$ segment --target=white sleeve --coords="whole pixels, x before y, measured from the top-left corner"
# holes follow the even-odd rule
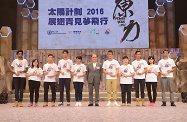
[[[134,69],[132,65],[130,67],[130,72],[133,73],[134,73]]]
[[[148,67],[147,61],[144,60],[145,69],[146,68]]]
[[[104,62],[102,68],[105,69],[106,69],[106,62]]]
[[[31,73],[31,68],[29,68],[27,72],[27,74]]]
[[[160,72],[159,67],[160,66],[156,65],[156,72]]]
[[[55,71],[58,72],[59,70],[57,64],[55,64]]]
[[[161,63],[161,59],[158,63],[158,68],[161,68],[162,67]]]
[[[82,72],[86,72],[87,70],[85,64],[84,66],[84,71]]]
[[[58,63],[58,68],[61,68],[60,61]]]
[[[43,66],[43,71],[46,71],[46,65]]]
[[[117,60],[116,62],[116,68],[119,68],[120,66],[119,62]]]
[[[29,67],[28,66],[28,62],[25,58],[25,68]]]
[[[75,72],[75,68],[74,67],[76,66],[73,65],[71,69],[71,72]]]

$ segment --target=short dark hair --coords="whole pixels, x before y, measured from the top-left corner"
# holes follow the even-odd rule
[[[150,65],[150,64],[149,60],[152,59],[154,60],[153,63],[154,65],[155,61],[155,60],[154,56],[149,56],[148,59],[148,65]]]
[[[169,51],[170,50],[167,49],[163,50],[163,54],[165,51],[169,53]]]
[[[76,56],[76,59],[80,59],[82,62],[82,56]]]
[[[112,50],[108,50],[107,54],[108,53],[112,53],[113,55],[113,51]]]
[[[23,50],[18,50],[17,52],[17,56],[19,52],[20,54],[20,51],[23,55]]]
[[[68,54],[69,53],[68,50],[63,50],[62,53],[67,53]]]
[[[122,60],[123,59],[128,59],[128,56],[123,56]]]
[[[142,53],[140,52],[142,51],[138,50],[134,53],[137,54],[138,52]]]
[[[35,67],[34,66],[33,64],[36,60],[38,63],[37,68],[39,68],[39,63],[38,59],[33,59],[32,61],[31,68]]]
[[[50,56],[54,57],[53,54],[48,54],[48,58]]]

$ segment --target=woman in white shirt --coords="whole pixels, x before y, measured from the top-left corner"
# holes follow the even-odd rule
[[[155,104],[156,99],[157,95],[157,82],[158,82],[157,78],[159,71],[159,70],[158,66],[154,64],[155,61],[154,56],[149,56],[148,59],[148,66],[146,76],[146,84],[148,95],[149,100],[150,102],[149,106],[154,106]],[[151,92],[151,88],[152,86],[153,96],[152,98]]]
[[[132,83],[132,78],[134,75],[134,70],[132,65],[128,64],[128,58],[129,57],[125,56],[123,58],[123,65],[120,66],[119,74],[120,76],[120,80],[121,92],[122,102],[122,106],[126,106],[126,93],[127,95],[127,106],[131,106],[131,90],[133,82]]]
[[[39,92],[41,77],[43,77],[43,72],[41,68],[39,66],[39,61],[36,59],[35,58],[32,62],[32,64],[30,68],[29,68],[27,73],[26,75],[28,78],[29,82],[30,98],[30,104],[27,106],[29,107],[33,106],[33,99],[34,93],[35,91],[35,104],[34,106],[37,107],[38,106],[37,102],[38,103],[39,96]]]
[[[86,74],[86,67],[83,63],[82,65],[82,58],[81,56],[77,56],[76,59],[76,64],[74,65],[73,66],[71,70],[72,72],[73,78],[73,82],[75,90],[75,96],[76,102],[75,106],[82,106],[81,102],[82,100],[82,94],[84,81],[84,77]]]

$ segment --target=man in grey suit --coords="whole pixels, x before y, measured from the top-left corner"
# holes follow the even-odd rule
[[[92,56],[92,62],[87,64],[87,70],[86,77],[88,82],[89,96],[89,102],[88,106],[93,106],[93,86],[95,90],[95,106],[99,106],[99,89],[100,83],[102,80],[102,64],[97,62],[97,56],[98,55],[94,54]]]

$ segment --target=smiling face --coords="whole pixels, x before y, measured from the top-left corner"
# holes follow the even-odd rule
[[[168,51],[164,51],[163,53],[163,57],[166,58],[168,58],[169,52]]]
[[[23,53],[22,52],[18,52],[17,57],[20,59],[24,58],[23,57]]]
[[[111,60],[113,59],[113,53],[112,52],[108,52],[107,55],[108,59]]]
[[[123,60],[123,64],[126,65],[128,64],[128,59],[126,58],[124,59]]]
[[[34,68],[35,67],[38,67],[38,63],[39,65],[38,60],[35,60],[33,63]]]
[[[97,56],[98,55],[94,54],[92,56],[92,62],[96,62],[97,60]]]
[[[52,63],[53,61],[53,56],[48,56],[48,63]]]
[[[67,52],[63,52],[62,55],[64,59],[67,59],[68,57],[68,53]]]
[[[141,52],[137,52],[136,55],[136,59],[141,59]]]

